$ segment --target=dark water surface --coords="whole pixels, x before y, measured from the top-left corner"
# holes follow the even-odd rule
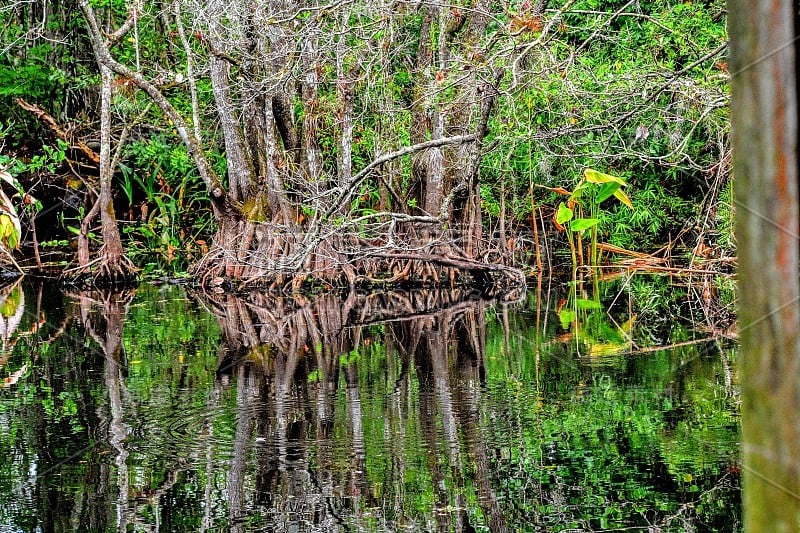
[[[53,287],[24,286],[0,297],[0,476],[0,532],[61,531],[730,531],[740,529],[736,348],[716,342],[692,342],[693,334],[675,329],[664,333],[588,305],[534,294],[513,305],[487,301],[460,292],[282,299],[268,296],[196,298],[177,287],[143,286],[132,295],[66,294]],[[683,344],[665,351],[641,348],[666,339]]]

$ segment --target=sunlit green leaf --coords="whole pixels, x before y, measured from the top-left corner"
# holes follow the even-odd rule
[[[19,232],[14,223],[14,219],[7,213],[2,213],[0,216],[0,240],[8,249],[16,249],[19,241]]]
[[[622,185],[627,185],[624,179],[619,177],[608,174],[603,173],[593,169],[588,168],[584,170],[584,177],[588,183],[601,184],[613,182]]]
[[[614,192],[614,196],[621,202],[627,206],[631,209],[633,209],[633,205],[631,201],[627,195],[620,189],[619,189]]]
[[[635,315],[631,315],[629,319],[619,326],[619,330],[625,335],[629,335],[632,329],[632,328],[636,321],[637,315],[633,314]]]
[[[613,195],[616,191],[620,189],[621,184],[616,182],[609,182],[604,184],[603,184],[600,190],[597,195],[596,202],[598,205]]]
[[[15,208],[9,197],[0,189],[0,243],[10,249],[16,249],[18,245],[21,232],[21,225]]]
[[[573,211],[566,206],[564,202],[561,202],[558,207],[556,218],[556,222],[559,224],[563,224],[567,222],[573,218]]]
[[[570,229],[575,232],[579,232],[588,229],[597,225],[600,221],[599,219],[589,218],[580,218],[572,221],[570,225]]]

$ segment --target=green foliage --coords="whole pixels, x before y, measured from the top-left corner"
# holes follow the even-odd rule
[[[82,39],[70,38],[84,28],[75,5],[68,3],[45,7],[35,3],[13,2],[0,11],[0,119],[0,123],[5,123],[8,129],[9,150],[13,152],[20,146],[36,144],[45,136],[43,127],[36,117],[20,108],[15,102],[15,98],[22,98],[31,103],[43,105],[51,115],[62,121],[70,115],[86,112],[84,99],[86,86],[95,83],[97,78],[87,67],[86,52],[91,53]]]
[[[416,105],[445,113],[445,134],[462,127],[453,118],[471,96],[457,85],[463,73],[498,84],[499,94],[484,146],[493,148],[483,157],[479,192],[487,226],[504,211],[514,219],[506,227],[539,219],[530,205],[558,207],[557,196],[532,197],[532,185],[575,187],[582,168],[606,168],[611,174],[629,177],[633,214],[617,205],[572,223],[574,231],[587,232],[626,249],[655,250],[701,215],[698,207],[708,191],[710,170],[726,158],[728,76],[724,53],[710,54],[726,41],[724,1],[644,0],[629,6],[623,1],[582,0],[553,3],[540,21],[529,19],[525,2],[512,2],[493,15],[481,43],[462,43],[469,48],[489,43],[485,54],[463,55],[452,69],[421,71],[417,68],[420,37],[432,37],[435,50],[441,31],[438,19],[430,23],[430,35],[420,36],[425,10],[401,9],[382,19],[358,3],[343,19],[354,31],[338,31],[342,22],[334,10],[300,11],[296,19],[303,32],[308,24],[324,35],[318,67],[319,90],[313,101],[293,100],[295,126],[308,119],[324,155],[323,180],[335,177],[341,132],[335,45],[341,38],[346,47],[340,65],[353,84],[353,169],[362,168],[376,157],[411,143],[412,108]],[[129,80],[115,79],[114,100],[115,124],[135,125],[117,182],[120,192],[117,205],[131,256],[147,268],[180,270],[197,257],[210,229],[210,206],[184,149],[176,149],[173,126]],[[88,40],[65,37],[85,34],[83,19],[62,6],[48,19],[47,40],[26,26],[34,13],[22,4],[0,14],[0,38],[10,46],[0,61],[0,122],[5,123],[13,146],[36,144],[28,132],[44,138],[35,119],[19,110],[12,99],[21,95],[45,106],[59,121],[85,136],[84,127],[93,127],[98,79]],[[186,56],[173,19],[155,16],[158,6],[146,2],[136,29],[114,46],[114,57],[156,80],[176,109],[185,117],[193,115],[186,80]],[[356,217],[388,207],[407,210],[417,208],[410,156],[384,166],[363,183],[366,188],[351,205]],[[52,172],[61,164],[56,156],[37,146],[25,160],[25,173]],[[213,115],[215,99],[205,70],[196,70],[200,116]],[[118,0],[99,0],[92,3],[109,20],[124,20],[129,5]],[[200,23],[187,44],[201,66],[209,54]],[[202,133],[207,146],[223,146],[216,124],[209,120]],[[235,56],[230,66],[233,78],[244,83],[253,74]],[[283,74],[302,81],[306,68],[300,59]],[[723,238],[729,234],[729,210],[719,209]],[[400,195],[387,199],[381,180],[390,181]],[[215,169],[224,174],[224,153],[215,153]],[[554,23],[541,43],[542,24]],[[497,83],[491,71],[510,73]],[[297,192],[300,204],[309,195]],[[300,210],[319,206],[298,205]]]
[[[128,146],[126,162],[120,165],[119,184],[127,203],[119,217],[124,221],[122,231],[130,239],[127,253],[144,266],[145,272],[172,272],[185,270],[192,260],[196,260],[204,250],[204,244],[212,229],[212,218],[208,210],[208,202],[204,184],[200,179],[184,147],[162,136],[155,136],[146,140],[132,143]]]
[[[42,208],[41,202],[26,192],[13,174],[5,169],[10,168],[13,172],[18,172],[22,169],[30,168],[34,165],[20,164],[16,159],[0,157],[0,186],[3,182],[13,188],[16,192],[12,196],[18,199],[23,209],[19,210],[6,193],[0,188],[0,243],[8,254],[13,250],[18,249],[22,233],[19,212],[24,212],[31,216]],[[62,160],[64,156],[63,151],[58,152]],[[51,155],[55,152],[50,150],[47,155]]]
[[[587,266],[594,269],[598,266],[597,244],[598,240],[598,229],[603,211],[600,206],[612,196],[635,213],[635,208],[622,187],[628,185],[624,179],[588,168],[583,171],[583,177],[569,196],[567,203],[561,202],[558,206],[555,217],[556,224],[566,229],[571,251],[573,267],[573,275],[578,267]],[[582,236],[586,230],[590,230],[590,239],[589,246],[585,256],[582,249],[576,253],[575,246],[581,246],[581,240],[575,238]],[[578,264],[578,257],[589,259],[583,264]]]
[[[697,206],[690,200],[682,198],[665,187],[662,181],[636,179],[643,183],[644,189],[635,188],[631,193],[631,198],[636,208],[631,212],[622,212],[618,209],[607,212],[607,226],[609,242],[627,249],[644,251],[663,244],[664,233],[672,231],[676,232],[686,225],[688,221],[698,216]]]
[[[728,129],[728,77],[725,53],[709,54],[725,43],[725,3],[719,0],[708,2],[656,1],[640,2],[612,17],[626,3],[581,0],[569,6],[560,29],[538,56],[530,57],[531,78],[518,71],[519,93],[509,84],[509,97],[501,99],[490,129],[496,148],[485,156],[482,176],[492,189],[499,189],[501,175],[506,181],[509,210],[520,222],[531,216],[530,184],[573,189],[582,168],[608,168],[613,175],[629,176],[634,213],[614,206],[603,213],[599,227],[610,244],[642,251],[655,250],[686,227],[688,219],[701,219],[700,206],[711,185],[707,177],[724,164]],[[535,205],[558,205],[558,197],[549,193],[536,199]]]
[[[718,244],[725,250],[735,250],[734,219],[734,183],[732,179],[725,183],[721,192],[716,215],[719,234]]]
[[[57,139],[55,146],[41,145],[41,152],[24,159],[3,154],[0,154],[0,168],[8,171],[15,177],[25,174],[38,178],[43,174],[54,175],[65,162],[67,156],[68,144],[61,139]],[[0,130],[0,140],[8,136],[9,130]]]

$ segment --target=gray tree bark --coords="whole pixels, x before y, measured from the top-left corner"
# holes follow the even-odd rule
[[[101,137],[100,160],[100,174],[99,178],[100,186],[99,198],[101,222],[101,231],[104,244],[104,254],[108,262],[115,268],[119,266],[124,252],[114,210],[111,186],[113,172],[111,154],[111,108],[112,86],[112,71],[101,64],[100,68],[102,81],[101,96]]]

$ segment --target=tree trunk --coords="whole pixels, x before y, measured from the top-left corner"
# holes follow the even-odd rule
[[[216,115],[225,149],[229,194],[214,172],[200,142],[196,105],[184,118],[153,80],[112,57],[112,48],[133,24],[137,10],[113,35],[101,31],[88,0],[81,1],[99,63],[136,84],[149,95],[175,127],[208,188],[218,225],[213,246],[193,271],[201,282],[261,285],[297,289],[310,279],[330,285],[354,286],[359,280],[412,283],[422,285],[485,281],[476,271],[508,272],[475,264],[480,242],[479,164],[482,156],[478,142],[485,135],[494,97],[483,88],[497,82],[486,62],[488,2],[481,0],[464,13],[432,4],[423,4],[421,25],[412,11],[387,9],[384,5],[337,4],[321,10],[316,1],[279,0],[267,3],[237,0],[223,7],[208,0],[197,7],[203,16],[194,17],[191,67],[207,59]],[[410,181],[386,166],[400,163],[409,154],[414,163]],[[359,120],[374,109],[387,110],[388,120]],[[386,49],[385,34],[390,44],[398,36],[401,53]],[[363,192],[377,189],[384,185],[382,202]],[[391,199],[394,211],[375,211]],[[407,32],[419,24],[419,41]],[[176,32],[187,50],[186,32]],[[414,206],[419,216],[409,217],[408,205]],[[454,195],[461,204],[452,210]],[[459,241],[469,242],[465,253]]]
[[[100,124],[101,140],[99,168],[99,181],[100,189],[97,201],[81,225],[81,233],[79,237],[79,248],[77,252],[78,269],[73,272],[78,277],[90,272],[94,284],[103,285],[129,282],[135,278],[135,269],[132,263],[125,255],[114,210],[112,190],[113,166],[111,152],[111,121],[112,71],[101,62],[98,54],[98,63],[101,74],[101,120]],[[88,261],[89,253],[89,244],[87,235],[91,221],[99,211],[101,220],[101,235],[103,243],[98,260],[94,262]]]
[[[433,45],[431,35],[431,28],[437,11],[429,5],[423,9],[419,43],[416,54],[414,97],[411,107],[412,123],[410,134],[411,144],[419,144],[429,139],[432,129],[432,112],[427,102],[428,82],[429,71],[433,63]],[[425,152],[420,152],[413,157],[412,176],[412,187],[408,194],[416,203],[422,209],[425,196],[425,185],[429,171],[429,161]]]
[[[230,84],[230,68],[227,62],[212,55],[210,59],[211,80],[213,87],[217,113],[219,117],[224,140],[227,164],[229,190],[233,199],[241,201],[249,197],[254,183],[254,171],[253,164],[248,156],[242,130],[239,124],[239,118],[233,105]]]
[[[111,184],[113,172],[111,165],[111,117],[112,75],[110,70],[103,66],[101,70],[102,87],[101,92],[101,137],[100,160],[100,190],[99,197],[102,234],[107,261],[112,265],[117,265],[123,254],[123,249],[115,216],[111,191]]]
[[[321,67],[319,63],[318,36],[316,30],[311,30],[302,43],[302,67],[304,71],[304,78],[301,84],[301,97],[304,109],[302,128],[302,143],[304,154],[304,164],[308,182],[314,183],[319,180],[322,175],[322,154],[318,142],[322,119],[318,92],[319,78],[317,69]]]
[[[742,0],[729,0],[731,44],[732,100],[732,123],[736,188],[741,348],[743,471],[745,531],[796,532],[800,526],[800,344],[800,285],[798,281],[798,179],[797,132],[798,128],[797,83],[794,17],[796,3],[783,0],[753,3]]]
[[[343,9],[341,17],[341,26],[336,45],[336,72],[338,107],[341,134],[340,135],[340,149],[337,161],[339,186],[347,186],[352,176],[352,152],[353,130],[353,92],[349,69],[345,64],[347,53],[346,39],[347,35],[347,19],[350,13],[348,9]]]

